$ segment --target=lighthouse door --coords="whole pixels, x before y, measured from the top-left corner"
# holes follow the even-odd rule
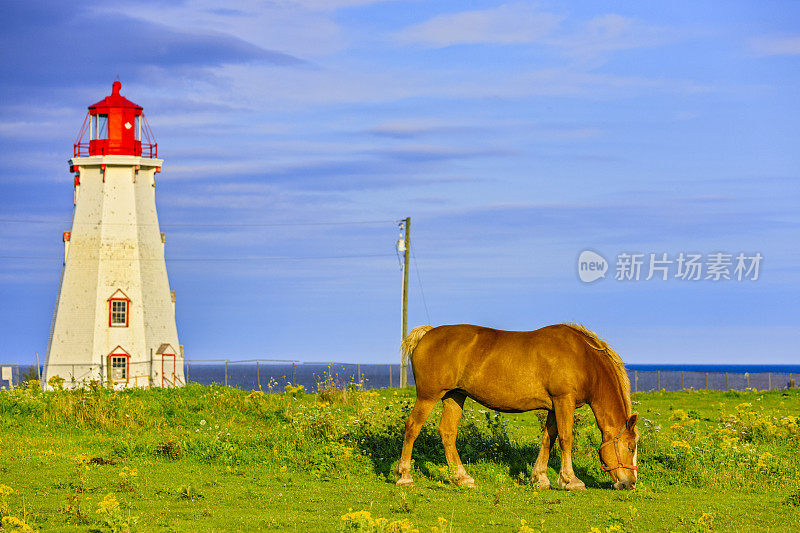
[[[175,354],[166,354],[162,354],[162,387],[176,387],[176,358]]]

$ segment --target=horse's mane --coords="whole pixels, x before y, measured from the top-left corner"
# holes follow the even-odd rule
[[[623,402],[627,411],[626,416],[630,416],[632,412],[632,407],[630,397],[630,381],[624,364],[620,357],[608,344],[605,340],[598,337],[597,334],[590,330],[585,325],[574,323],[565,323],[565,325],[577,331],[587,337],[588,344],[597,351],[604,352],[610,361],[622,393]]]

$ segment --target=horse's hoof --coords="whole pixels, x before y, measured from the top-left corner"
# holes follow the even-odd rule
[[[473,478],[469,476],[459,478],[454,481],[455,485],[462,487],[476,488],[476,484]]]
[[[401,487],[414,486],[414,482],[412,478],[408,477],[410,478],[403,478],[399,479],[396,483],[396,486]]]
[[[559,489],[571,491],[576,490],[584,490],[586,489],[585,485],[582,481],[577,478],[571,481],[566,483],[559,476],[557,483]]]
[[[551,484],[549,480],[545,476],[544,479],[538,479],[538,481],[536,481],[538,489],[541,490],[547,490],[551,488]]]

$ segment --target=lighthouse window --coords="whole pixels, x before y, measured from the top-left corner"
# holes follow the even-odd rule
[[[140,116],[136,115],[138,116],[135,116],[134,126],[135,132],[135,139],[137,140],[141,140],[141,131]]]
[[[98,139],[104,139],[108,138],[108,115],[99,114],[101,115],[97,115],[97,126],[96,130]]]
[[[128,327],[128,300],[124,299],[110,299],[110,313],[109,326]]]
[[[124,355],[117,356],[113,354],[110,358],[110,377],[112,381],[124,380],[128,380],[128,357]]]

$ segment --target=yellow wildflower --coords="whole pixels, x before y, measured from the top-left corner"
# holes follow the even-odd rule
[[[730,447],[739,443],[739,437],[733,436],[734,437],[725,436],[722,441],[722,445],[726,447]]]
[[[98,503],[98,508],[96,512],[100,514],[111,514],[119,508],[119,504],[116,498],[113,493],[108,493],[101,502]]]
[[[414,529],[413,524],[408,518],[404,518],[399,520],[393,521],[388,524],[385,531],[388,533],[411,533]]]
[[[29,525],[22,520],[16,517],[8,515],[3,517],[1,523],[3,531],[20,532],[25,533],[32,532],[33,530],[30,525]]]
[[[709,530],[713,529],[714,515],[711,513],[703,513],[697,520],[697,524],[705,530]]]
[[[692,453],[692,448],[690,444],[687,442],[683,440],[676,440],[671,442],[673,448],[680,449],[688,453]]]
[[[0,495],[7,496],[5,495],[9,495],[13,493],[13,489],[9,486],[1,484],[0,485]]]
[[[119,476],[124,479],[129,478],[137,477],[139,472],[135,469],[130,468],[126,466],[119,472]]]
[[[676,409],[670,417],[670,420],[677,421],[681,421],[685,420],[689,418],[687,413],[681,409]]]
[[[448,531],[452,531],[452,527],[448,528],[448,521],[442,517],[438,517],[438,526],[432,526],[430,532],[431,533],[445,533]]]

